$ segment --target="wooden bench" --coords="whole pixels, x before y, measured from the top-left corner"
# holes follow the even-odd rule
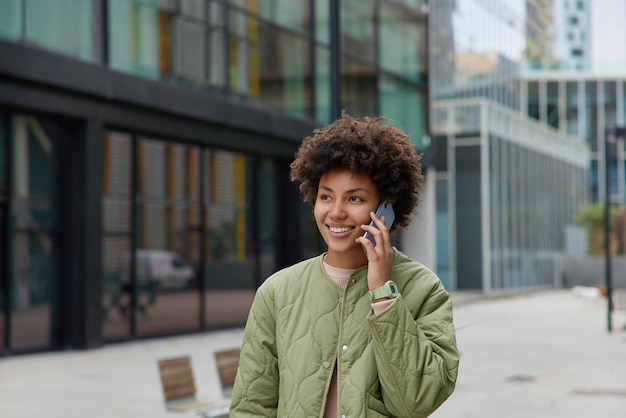
[[[158,366],[167,411],[193,413],[209,418],[228,417],[228,411],[230,403],[230,397],[239,361],[240,349],[232,349],[216,352],[215,356],[216,364],[224,398],[220,400],[211,402],[199,401],[196,397],[196,387],[190,355],[158,360]]]
[[[220,351],[215,353],[215,356],[218,373],[223,394],[226,397],[230,397],[232,393],[232,389],[234,384],[240,357],[240,348]]]

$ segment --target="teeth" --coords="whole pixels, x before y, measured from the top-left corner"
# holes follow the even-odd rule
[[[334,233],[341,233],[346,232],[352,229],[351,227],[329,227],[330,231]]]

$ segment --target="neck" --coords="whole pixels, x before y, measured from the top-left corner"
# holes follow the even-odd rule
[[[368,260],[362,248],[356,247],[355,249],[348,252],[337,252],[329,251],[324,260],[328,264],[333,267],[347,269],[357,269],[368,264]]]

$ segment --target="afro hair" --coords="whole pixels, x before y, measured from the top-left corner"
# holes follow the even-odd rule
[[[356,173],[366,173],[377,187],[381,199],[392,203],[396,216],[396,220],[391,230],[409,225],[412,213],[419,201],[418,190],[423,184],[421,157],[415,150],[408,135],[394,126],[391,120],[383,116],[356,119],[342,111],[342,116],[334,122],[315,130],[312,135],[304,139],[291,166],[291,181],[298,183],[305,202],[314,206],[318,191],[319,182],[323,174],[335,168],[347,167]]]

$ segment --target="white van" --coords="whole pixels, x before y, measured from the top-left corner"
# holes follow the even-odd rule
[[[192,267],[179,255],[171,251],[156,249],[140,249],[136,251],[135,266],[137,274],[137,283],[140,285],[155,283],[161,289],[168,289],[187,288],[193,286],[195,279],[195,273]]]

